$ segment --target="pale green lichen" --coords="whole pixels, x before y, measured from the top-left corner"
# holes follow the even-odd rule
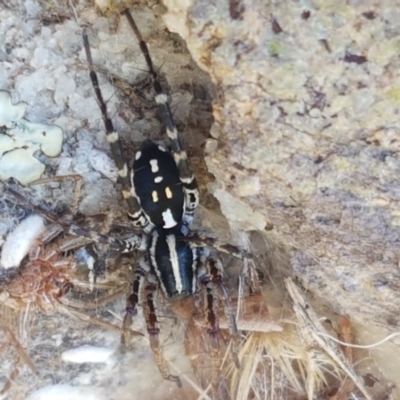
[[[36,123],[32,123],[22,119],[26,109],[26,104],[22,103],[16,105],[12,104],[11,97],[9,93],[5,91],[0,91],[0,126],[2,129],[0,133],[0,179],[5,180],[11,177],[16,179],[23,184],[27,184],[40,178],[44,171],[45,167],[33,154],[39,150],[46,155],[50,157],[55,157],[60,155],[63,137],[63,132],[61,128],[57,126],[47,125]]]
[[[387,91],[385,94],[388,99],[392,100],[397,103],[400,103],[400,88],[396,87]]]

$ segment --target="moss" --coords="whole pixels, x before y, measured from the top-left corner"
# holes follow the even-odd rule
[[[280,53],[282,53],[283,49],[282,43],[280,41],[274,40],[276,41],[271,41],[268,46],[268,50],[272,57],[273,56],[279,56]]]
[[[396,103],[400,103],[400,89],[398,86],[387,91],[385,94],[387,98],[395,102]]]

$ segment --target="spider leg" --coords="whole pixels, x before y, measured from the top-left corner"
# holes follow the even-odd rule
[[[253,258],[251,259],[245,258],[243,267],[241,273],[240,279],[243,280],[246,285],[249,289],[249,295],[254,296],[261,295],[261,287],[260,283],[254,262]]]
[[[56,176],[49,178],[42,178],[31,183],[29,186],[31,186],[48,183],[56,182],[73,181],[74,185],[72,199],[69,209],[72,216],[74,216],[78,211],[79,201],[82,194],[83,178],[81,175],[75,174],[69,174],[71,175]]]
[[[2,322],[0,322],[0,329],[3,330],[7,343],[3,344],[0,348],[0,355],[4,351],[11,346],[15,346],[14,347],[17,353],[16,360],[12,371],[9,376],[8,376],[4,385],[0,391],[0,396],[6,395],[10,389],[13,383],[18,376],[20,372],[20,362],[22,361],[37,375],[37,369],[19,341],[9,327],[8,327]]]
[[[130,333],[130,328],[133,322],[133,318],[137,313],[137,306],[139,302],[139,297],[148,274],[150,273],[150,267],[148,263],[142,257],[135,269],[134,274],[134,279],[133,283],[132,292],[127,299],[126,312],[123,321],[123,333],[121,339],[121,344],[124,349],[129,346],[131,336]]]
[[[70,316],[78,319],[84,321],[97,325],[112,331],[121,332],[121,328],[120,327],[108,322],[81,312],[73,307],[62,303],[60,300],[57,304],[58,310],[63,312]],[[143,336],[143,334],[139,332],[130,330],[131,335],[139,336]]]
[[[220,332],[217,312],[218,304],[213,292],[213,283],[206,277],[199,281],[205,288],[205,316],[211,349],[210,348],[211,358],[211,375],[212,395],[213,399],[218,397],[218,391],[220,380],[220,369],[221,363],[220,344],[219,340]]]
[[[159,333],[158,322],[154,302],[154,294],[157,293],[158,285],[157,279],[149,273],[146,286],[144,289],[145,295],[145,299],[143,306],[150,342],[151,349],[152,349],[155,361],[163,378],[176,383],[178,387],[182,387],[180,377],[170,374],[168,366],[159,343]]]
[[[252,255],[245,250],[239,247],[230,244],[224,243],[213,237],[209,236],[196,232],[191,232],[189,236],[180,238],[180,240],[185,240],[189,242],[196,247],[210,247],[215,249],[223,253],[231,255],[237,258],[242,259],[246,258],[248,259],[252,259]]]
[[[213,237],[210,237],[197,232],[191,232],[189,236],[180,238],[180,240],[188,240],[193,246],[200,247],[211,247],[223,253],[242,259],[244,263],[241,274],[241,280],[242,278],[249,289],[250,295],[259,295],[261,292],[260,284],[254,262],[254,258],[252,254],[241,248],[230,244],[224,243]]]
[[[131,184],[127,164],[125,160],[123,149],[118,133],[114,128],[112,121],[108,114],[106,103],[103,98],[101,90],[100,90],[98,78],[94,68],[89,42],[88,37],[85,31],[83,31],[83,41],[89,69],[90,77],[100,109],[106,132],[106,137],[111,149],[112,154],[118,170],[118,174],[123,187],[122,192],[128,206],[128,215],[135,226],[144,227],[149,223],[143,213],[136,197],[135,192]]]
[[[128,9],[125,9],[124,13],[139,43],[140,48],[144,56],[151,75],[153,79],[153,84],[156,95],[155,100],[158,106],[162,121],[166,129],[167,135],[169,139],[172,153],[179,170],[180,180],[184,188],[185,196],[185,204],[184,221],[188,224],[192,221],[194,212],[199,203],[199,196],[198,185],[190,167],[186,152],[183,148],[178,136],[178,132],[175,124],[167,94],[163,90],[159,80],[158,75],[154,68],[152,60],[147,45],[142,36]]]
[[[135,274],[132,294],[128,297],[126,311],[123,322],[123,334],[121,340],[122,346],[126,348],[130,341],[130,328],[133,318],[136,314],[141,293],[144,292],[145,296],[143,303],[143,307],[151,348],[153,352],[154,358],[157,365],[163,378],[177,383],[180,388],[182,385],[179,376],[171,375],[159,343],[159,333],[158,322],[154,304],[154,293],[156,293],[158,288],[158,282],[155,276],[153,276],[150,270],[150,265],[142,258],[135,270]]]
[[[239,367],[239,363],[237,353],[237,346],[239,339],[239,335],[236,323],[236,319],[227,290],[223,281],[223,268],[220,260],[209,257],[205,262],[203,258],[197,271],[199,283],[205,287],[205,311],[207,330],[210,338],[211,348],[211,374],[213,397],[217,398],[220,379],[220,368],[221,364],[220,345],[219,339],[220,335],[220,331],[218,317],[218,301],[220,300],[223,304],[225,313],[228,323],[229,332],[232,340],[231,351],[232,357],[236,366]]]
[[[8,196],[10,196],[21,204],[25,204],[33,211],[58,226],[62,227],[67,233],[78,236],[84,237],[94,242],[109,245],[114,249],[122,251],[123,253],[130,252],[136,249],[144,251],[146,247],[146,240],[145,235],[140,235],[132,234],[130,238],[123,240],[121,240],[94,232],[86,229],[77,224],[72,224],[61,220],[55,215],[46,209],[41,205],[35,203],[25,194],[20,190],[22,186],[13,180],[10,184],[10,180],[6,183],[0,181],[0,191],[4,192]],[[17,185],[15,189],[11,186]]]
[[[209,258],[207,261],[207,269],[210,275],[211,281],[217,290],[217,294],[219,298],[223,303],[225,316],[228,322],[228,327],[230,334],[232,342],[231,347],[231,353],[235,364],[238,369],[240,366],[237,354],[237,347],[239,343],[240,338],[236,322],[236,316],[231,303],[231,299],[229,295],[226,287],[223,281],[223,267],[221,261],[218,259]]]

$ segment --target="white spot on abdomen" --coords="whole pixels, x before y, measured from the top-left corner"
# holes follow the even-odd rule
[[[154,203],[158,202],[159,198],[158,200],[158,195],[157,191],[153,191],[152,194],[152,199]]]
[[[164,224],[163,228],[165,229],[169,229],[172,228],[177,225],[177,221],[175,221],[170,209],[168,209],[162,213]]]
[[[155,183],[160,183],[163,179],[163,177],[161,176],[157,176],[154,180]]]
[[[151,161],[150,159],[151,170],[154,174],[155,173],[159,171],[158,160],[156,159],[152,159]]]
[[[173,195],[171,189],[167,186],[165,189],[165,193],[167,198],[170,199],[174,196]]]

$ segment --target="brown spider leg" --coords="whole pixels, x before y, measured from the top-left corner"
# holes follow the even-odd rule
[[[82,192],[83,180],[83,176],[76,174],[70,174],[72,175],[57,176],[49,178],[45,178],[34,181],[28,186],[31,186],[48,183],[57,182],[72,181],[74,182],[74,186],[71,204],[69,208],[72,215],[76,214],[78,210],[79,202]]]
[[[86,252],[88,256],[88,259],[86,264],[89,270],[88,276],[90,284],[90,290],[93,291],[95,283],[96,285],[98,275],[106,271],[107,267],[107,258],[108,246],[104,244],[98,243],[90,243],[86,248]],[[110,232],[113,220],[113,212],[108,212],[97,230],[98,233],[102,235],[106,235]]]
[[[149,264],[142,258],[135,270],[135,274],[132,294],[128,297],[126,311],[123,322],[123,333],[121,339],[121,343],[123,348],[127,347],[130,341],[130,327],[132,323],[133,317],[137,312],[137,306],[139,302],[139,297],[143,290],[145,291],[145,301],[143,301],[143,309],[146,321],[147,329],[149,335],[150,345],[153,352],[154,358],[157,365],[163,378],[177,383],[180,388],[182,384],[178,376],[171,375],[165,359],[162,353],[159,342],[159,331],[153,296],[154,292],[157,292],[157,279],[151,275]]]
[[[13,383],[19,374],[20,370],[19,364],[22,359],[34,373],[37,374],[37,370],[30,358],[19,341],[10,329],[2,323],[0,323],[0,327],[4,332],[8,340],[8,344],[12,344],[15,348],[18,354],[16,360],[15,365],[11,373],[8,377],[3,387],[0,391],[0,396],[6,395]],[[8,346],[4,345],[0,348],[0,354]]]
[[[213,397],[217,398],[220,380],[220,368],[221,364],[220,345],[219,340],[220,332],[218,314],[218,301],[214,295],[215,291],[218,299],[221,300],[224,306],[224,312],[228,322],[228,327],[232,341],[231,348],[231,354],[236,367],[240,368],[237,352],[237,347],[239,340],[239,335],[236,323],[236,317],[232,307],[229,295],[223,281],[223,268],[221,263],[218,259],[208,258],[205,263],[204,269],[204,260],[197,271],[199,283],[206,287],[205,302],[205,308],[206,322],[208,326],[207,330],[210,338],[211,346],[211,376]]]
[[[256,295],[261,295],[261,287],[257,272],[254,263],[254,259],[244,258],[244,265],[242,269],[240,278],[246,285],[249,289],[249,293],[251,296]]]
[[[132,292],[127,299],[126,312],[124,317],[122,326],[123,332],[121,339],[121,344],[123,349],[129,346],[130,340],[131,339],[130,332],[130,328],[133,322],[133,318],[137,313],[137,306],[139,302],[139,296],[142,290],[146,278],[150,271],[150,268],[147,262],[142,257],[136,267],[134,273],[134,278]]]
[[[197,232],[191,232],[189,236],[185,237],[181,237],[178,239],[189,242],[197,247],[206,247],[213,248],[223,253],[228,254],[237,258],[242,259],[246,258],[249,259],[253,259],[252,255],[245,250],[239,247],[230,244],[224,243],[213,237],[207,236]]]
[[[148,334],[149,334],[150,345],[152,350],[155,361],[163,378],[176,383],[178,387],[182,387],[180,377],[170,374],[168,366],[159,343],[159,333],[158,322],[154,302],[154,293],[157,293],[158,283],[156,279],[153,275],[149,274],[147,278],[147,283],[144,289],[146,299],[143,303],[143,309],[146,321]]]
[[[9,376],[7,378],[5,383],[3,387],[0,391],[0,396],[2,396],[6,394],[10,389],[13,384],[13,383],[18,376],[20,372],[19,363],[19,358],[17,358],[14,369],[13,370]]]
[[[73,306],[66,305],[61,302],[58,302],[57,307],[58,310],[64,312],[68,315],[72,317],[78,318],[80,320],[91,323],[95,325],[100,326],[107,329],[112,331],[121,332],[121,328],[120,327],[108,322],[95,317],[90,316],[79,311],[73,308]],[[130,330],[130,335],[140,336],[144,335],[140,332]]]
[[[211,347],[210,351],[211,355],[211,376],[212,396],[214,399],[218,397],[219,386],[220,382],[220,368],[221,364],[220,345],[219,338],[220,332],[218,318],[216,311],[217,307],[217,303],[213,293],[213,283],[206,277],[202,283],[205,287],[206,291],[205,296],[205,308],[206,322],[208,326],[207,330]]]
[[[258,275],[254,263],[254,258],[252,254],[241,248],[230,244],[224,243],[215,238],[204,235],[196,232],[197,233],[192,233],[187,237],[180,238],[180,240],[188,241],[193,245],[197,247],[206,247],[213,248],[221,252],[244,260],[244,266],[242,270],[241,276],[244,280],[247,286],[249,287],[250,295],[259,295],[261,292],[260,281],[259,283]]]
[[[145,292],[145,300],[143,303],[143,309],[146,321],[147,329],[149,336],[150,344],[154,357],[156,363],[163,378],[177,383],[178,387],[183,386],[178,376],[171,375],[159,343],[159,331],[157,318],[155,310],[153,295],[157,290],[157,279],[151,275],[149,264],[142,258],[135,270],[135,278],[133,284],[133,293],[128,297],[126,311],[123,322],[123,334],[121,340],[122,347],[127,347],[130,341],[130,327],[132,323],[133,316],[137,314],[137,306],[139,302],[139,297],[143,289]]]
[[[228,327],[232,341],[231,346],[231,354],[236,367],[240,368],[237,352],[237,348],[240,340],[240,338],[236,322],[236,316],[231,303],[231,300],[226,287],[223,281],[223,267],[219,259],[208,258],[207,263],[207,269],[210,275],[211,281],[216,288],[219,299],[221,300],[224,306],[224,312],[228,323]]]

